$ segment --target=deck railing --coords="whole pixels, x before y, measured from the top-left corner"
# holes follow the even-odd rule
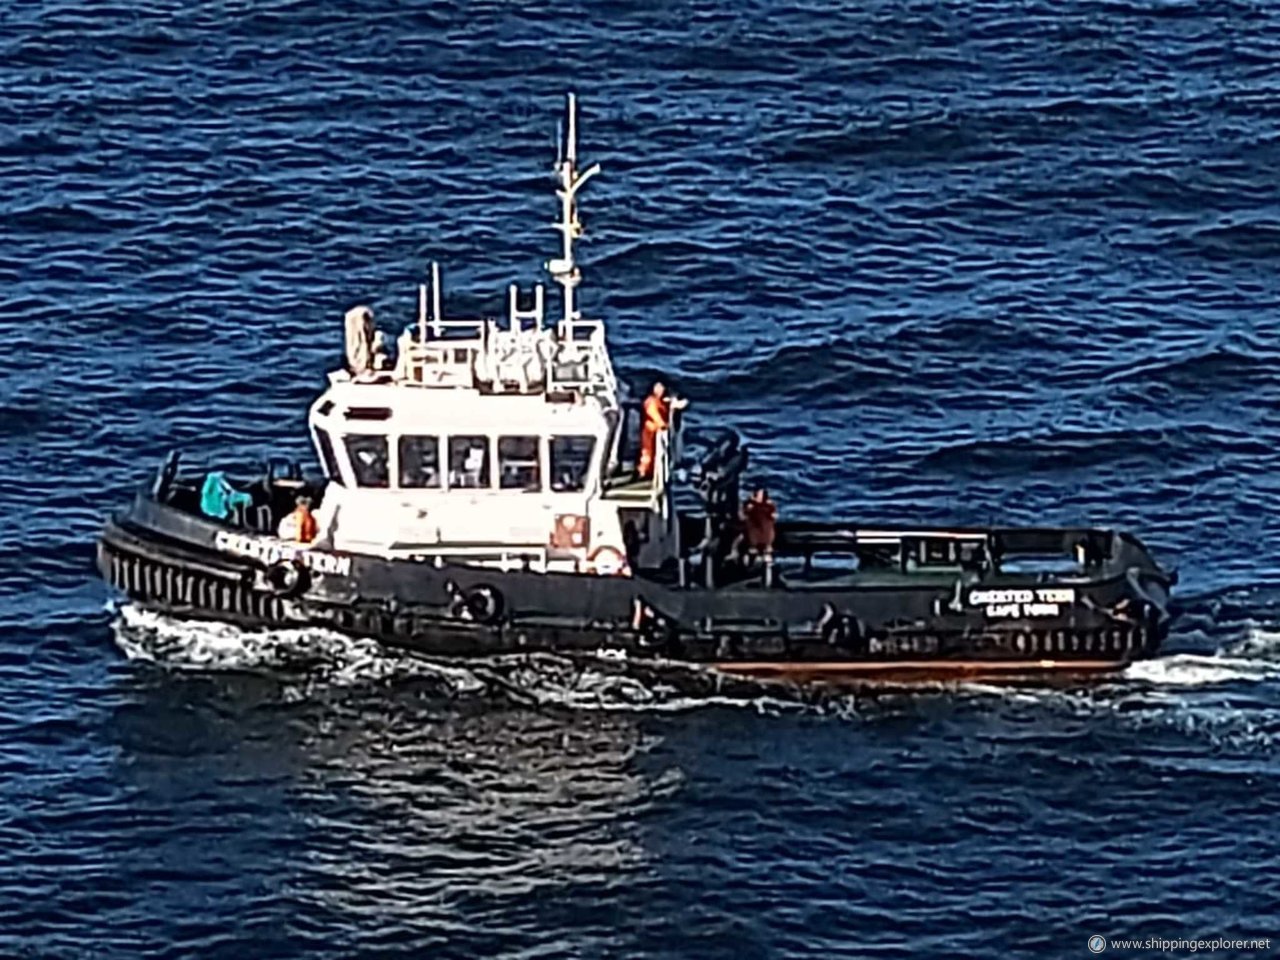
[[[481,383],[501,386],[512,380],[516,392],[585,393],[617,398],[618,385],[605,342],[604,325],[599,321],[578,321],[560,325],[554,335],[549,331],[492,329],[487,321],[438,321],[438,327],[471,333],[467,336],[431,338],[422,343],[411,326],[399,339],[396,378],[403,383],[437,387],[470,387]],[[514,371],[519,376],[505,376],[504,371]]]
[[[617,382],[606,346],[604,325],[600,320],[577,320],[558,325],[558,346],[553,358],[548,375],[548,390],[557,392],[574,390],[617,396]]]

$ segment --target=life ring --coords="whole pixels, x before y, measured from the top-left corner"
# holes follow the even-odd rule
[[[286,559],[277,562],[269,567],[266,572],[265,577],[267,584],[274,595],[284,597],[296,596],[306,588],[308,579],[308,571],[299,561]]]
[[[605,545],[596,548],[587,558],[587,568],[589,572],[604,576],[627,576],[631,573],[625,555],[614,546]]]
[[[481,623],[490,624],[497,622],[502,616],[505,606],[504,598],[500,592],[490,585],[480,585],[466,595],[463,604],[467,618]]]

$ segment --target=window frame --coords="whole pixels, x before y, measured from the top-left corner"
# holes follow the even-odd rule
[[[543,493],[546,488],[546,478],[544,450],[545,440],[541,434],[506,434],[494,436],[497,470],[497,490],[506,493]],[[536,483],[532,485],[505,486],[503,447],[503,441],[532,441],[533,451],[533,465]],[[527,464],[528,458],[511,458],[520,459]]]
[[[459,490],[474,491],[493,490],[493,436],[486,434],[449,434],[442,438],[446,445],[447,458],[447,468],[445,472],[445,489],[449,491]],[[453,445],[455,440],[482,441],[485,457],[482,467],[482,481],[478,486],[456,485],[453,481],[454,468],[453,463]]]
[[[313,436],[319,452],[321,465],[325,471],[329,481],[345,487],[347,480],[337,455],[336,449],[328,430],[320,426],[313,426]]]
[[[351,478],[357,489],[376,490],[391,490],[392,465],[391,460],[391,447],[388,434],[368,432],[352,432],[341,434],[342,444],[351,472]],[[353,441],[381,441],[384,453],[383,465],[385,482],[378,484],[367,484],[362,481],[358,457],[349,444]]]
[[[411,490],[427,490],[438,491],[446,489],[447,472],[444,468],[442,453],[445,439],[438,434],[397,433],[395,449],[396,456],[395,473],[398,489]],[[436,481],[434,484],[406,484],[404,471],[405,455],[403,445],[406,440],[423,441],[434,441]]]
[[[601,445],[601,439],[597,434],[583,433],[553,433],[546,437],[547,452],[546,489],[553,494],[587,494],[592,486],[596,464],[596,454]],[[557,440],[590,440],[590,446],[587,452],[585,468],[581,476],[581,484],[575,489],[559,490],[555,488],[555,448]]]

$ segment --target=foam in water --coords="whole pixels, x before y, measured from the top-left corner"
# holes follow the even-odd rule
[[[489,697],[510,703],[600,711],[675,712],[715,706],[749,707],[763,713],[804,712],[866,720],[865,699],[845,691],[812,691],[739,681],[691,665],[635,663],[609,656],[583,662],[552,654],[519,655],[440,661],[324,629],[246,630],[215,622],[178,619],[125,604],[114,622],[117,642],[127,656],[173,669],[262,672],[279,682],[285,699],[298,700],[345,688],[425,680],[446,697]],[[1205,702],[1195,690],[1280,680],[1280,631],[1255,624],[1236,642],[1213,654],[1180,653],[1132,664],[1121,675],[1076,686],[966,682],[915,689],[914,694],[1066,711],[1076,716],[1123,715],[1126,725],[1157,726],[1216,738],[1240,736],[1249,725],[1267,718],[1239,716],[1241,707]],[[893,695],[876,698],[876,712],[893,711]],[[892,694],[911,697],[913,691],[897,689]]]
[[[287,699],[306,698],[323,687],[340,688],[418,679],[432,680],[446,696],[495,696],[518,703],[587,709],[674,712],[710,706],[748,706],[762,712],[804,709],[805,703],[776,697],[777,690],[725,678],[701,668],[672,665],[635,674],[626,661],[607,656],[589,664],[550,654],[500,656],[446,662],[386,647],[373,640],[356,638],[321,628],[248,630],[217,622],[179,619],[127,604],[121,607],[113,624],[117,644],[130,660],[153,662],[173,670],[263,672],[281,681]]]
[[[1226,647],[1227,654],[1237,656],[1246,656],[1262,660],[1280,661],[1280,630],[1252,623],[1247,626],[1246,637]]]
[[[351,686],[393,679],[426,676],[443,683],[451,694],[460,695],[484,691],[485,684],[466,670],[415,658],[380,646],[375,641],[353,638],[321,628],[270,630],[244,630],[229,624],[199,620],[181,620],[129,604],[121,607],[113,624],[117,644],[129,659],[153,662],[169,668],[208,671],[268,672],[275,676],[295,677],[300,683],[285,683],[285,690],[300,694],[320,684]]]
[[[1162,686],[1196,687],[1241,682],[1256,682],[1280,678],[1280,662],[1217,655],[1177,654],[1166,657],[1137,662],[1129,666],[1123,675],[1126,679]]]
[[[1184,653],[1135,662],[1126,669],[1124,678],[1161,686],[1196,687],[1241,682],[1259,682],[1280,678],[1280,631],[1257,624],[1249,624],[1242,639],[1208,655]]]

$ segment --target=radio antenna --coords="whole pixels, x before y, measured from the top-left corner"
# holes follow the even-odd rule
[[[568,93],[566,115],[555,172],[560,185],[556,192],[560,201],[561,213],[560,219],[554,226],[561,234],[562,244],[560,257],[547,261],[546,268],[554,280],[561,285],[563,292],[563,318],[560,325],[562,335],[572,336],[572,324],[580,316],[575,304],[575,289],[582,277],[574,258],[572,242],[583,234],[583,228],[577,212],[576,194],[587,181],[601,170],[597,163],[580,172],[577,168],[577,109],[576,94]]]

